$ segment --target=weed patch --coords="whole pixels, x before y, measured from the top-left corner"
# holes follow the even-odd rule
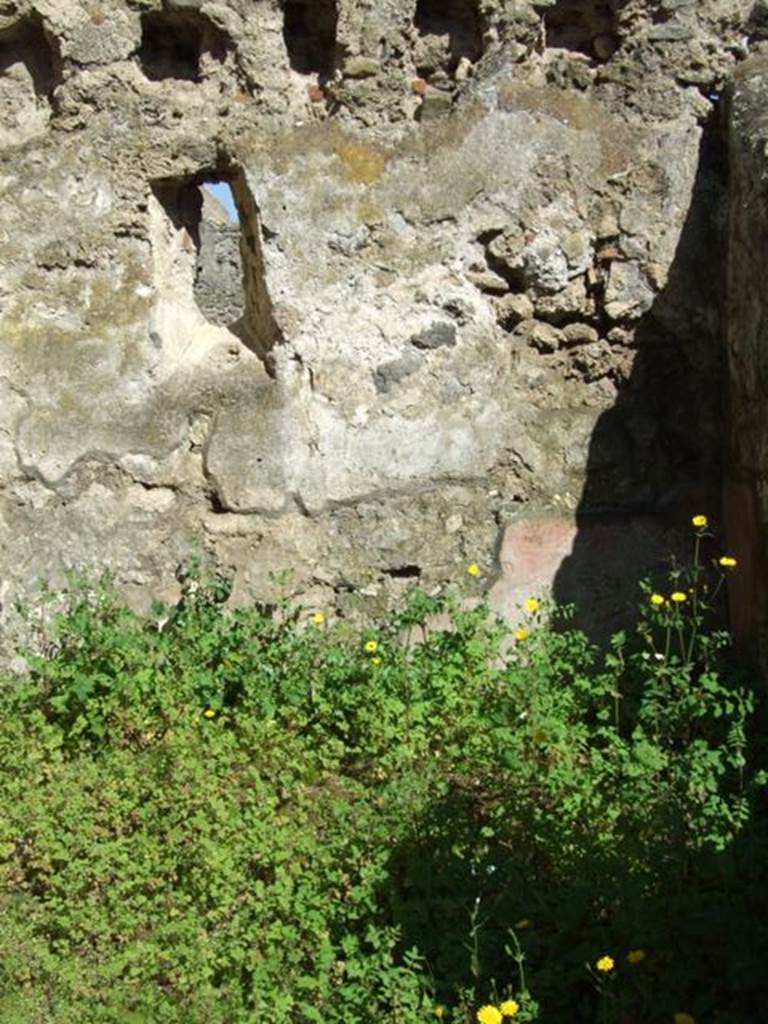
[[[202,1024],[333,1024],[536,1021],[654,1024],[660,1021],[745,1021],[758,1012],[766,935],[764,782],[754,741],[755,695],[728,667],[728,637],[707,625],[719,579],[737,568],[731,559],[704,571],[698,551],[708,524],[697,516],[694,561],[659,588],[642,591],[638,625],[601,651],[568,625],[568,613],[531,598],[513,629],[495,619],[483,603],[469,611],[449,596],[416,592],[389,617],[360,626],[289,607],[227,609],[227,582],[191,576],[181,603],[142,619],[126,609],[107,583],[73,582],[53,623],[47,656],[29,655],[29,679],[4,683],[0,719],[0,909],[0,1019],[7,1022]],[[470,586],[482,587],[480,570],[472,565]]]

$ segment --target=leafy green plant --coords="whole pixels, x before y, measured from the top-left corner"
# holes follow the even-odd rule
[[[191,571],[180,603],[139,618],[124,607],[107,581],[73,580],[65,595],[50,595],[57,613],[30,618],[45,623],[46,654],[28,654],[29,679],[2,687],[0,838],[0,1018],[12,1024],[133,1021],[246,1024],[268,1017],[277,1024],[411,1024],[437,1019],[456,1024],[503,1019],[648,1024],[682,1015],[733,1023],[759,1002],[763,913],[765,830],[759,804],[764,778],[747,759],[756,696],[729,670],[727,637],[708,625],[723,565],[710,583],[698,557],[705,524],[696,528],[693,566],[673,569],[669,596],[646,586],[637,627],[601,651],[568,625],[568,613],[531,597],[513,628],[497,620],[482,602],[469,609],[450,596],[413,593],[389,616],[357,625],[289,606],[227,609],[228,581]]]

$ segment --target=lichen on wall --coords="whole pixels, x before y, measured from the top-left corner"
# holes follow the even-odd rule
[[[8,593],[28,591],[35,579],[87,561],[110,566],[138,602],[175,589],[175,570],[196,543],[236,579],[235,598],[275,593],[269,573],[288,568],[304,601],[345,607],[354,592],[385,601],[415,579],[429,586],[459,577],[467,561],[479,561],[494,599],[505,611],[534,586],[609,611],[618,603],[612,585],[655,565],[675,539],[671,525],[693,501],[714,502],[718,484],[721,364],[718,278],[724,189],[719,91],[752,42],[751,3],[728,0],[611,0],[582,9],[559,0],[476,0],[301,3],[297,0],[8,0],[0,6],[0,421],[0,556]],[[232,184],[240,217],[233,229],[205,218],[200,187],[206,180]],[[602,538],[616,537],[622,556],[595,572],[591,524]],[[533,535],[542,538],[537,558],[528,557]]]

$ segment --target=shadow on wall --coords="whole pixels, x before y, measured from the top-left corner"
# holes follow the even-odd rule
[[[724,242],[726,159],[719,109],[714,111],[704,131],[691,203],[666,283],[636,327],[632,368],[612,408],[600,415],[589,442],[585,483],[576,514],[576,534],[570,554],[560,563],[552,589],[556,602],[576,607],[576,624],[596,640],[603,640],[612,630],[632,620],[641,593],[637,582],[650,576],[663,587],[671,556],[689,560],[691,552],[690,516],[705,512],[718,530],[721,522],[720,485],[724,441],[725,375],[719,316],[724,279]],[[703,552],[705,559],[720,549]]]

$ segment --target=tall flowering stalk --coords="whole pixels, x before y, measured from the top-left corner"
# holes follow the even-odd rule
[[[737,559],[725,554],[714,563],[719,575],[713,587],[706,582],[706,570],[702,560],[702,543],[705,537],[712,537],[707,516],[700,514],[693,517],[691,521],[695,532],[692,563],[687,569],[674,569],[670,575],[670,580],[674,587],[668,595],[655,591],[649,593],[649,606],[646,610],[645,636],[657,661],[669,664],[676,646],[679,650],[679,667],[691,671],[697,664],[705,668],[708,661],[710,643],[701,644],[702,628],[705,617],[713,609],[728,574],[737,567]]]

